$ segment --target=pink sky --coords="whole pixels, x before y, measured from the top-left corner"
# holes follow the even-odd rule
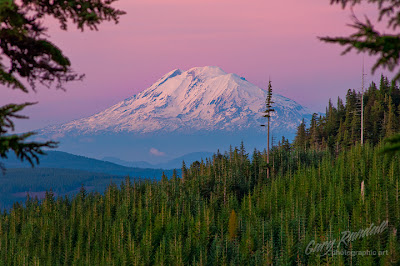
[[[343,97],[348,88],[360,89],[361,83],[362,55],[339,56],[343,48],[318,41],[317,36],[349,34],[352,30],[345,25],[350,23],[350,10],[342,10],[340,6],[331,6],[328,0],[277,0],[273,1],[259,0],[150,0],[141,1],[120,0],[116,6],[127,12],[118,25],[108,23],[102,24],[98,32],[81,32],[72,28],[67,32],[60,31],[55,24],[50,26],[51,40],[62,49],[71,60],[75,70],[86,75],[85,81],[67,84],[67,92],[54,89],[39,89],[37,93],[26,94],[6,88],[0,89],[0,105],[12,102],[39,101],[38,105],[26,111],[31,119],[19,124],[18,131],[31,130],[51,124],[56,124],[91,115],[145,89],[166,73],[176,68],[186,70],[192,67],[210,65],[219,66],[227,72],[232,72],[244,77],[249,81],[261,87],[266,87],[270,75],[275,92],[288,97],[316,111],[324,111],[329,98]],[[370,74],[370,67],[374,61],[365,55],[366,72]],[[366,11],[356,8],[355,12],[361,19]],[[378,80],[379,70],[374,78],[368,74],[366,81]]]

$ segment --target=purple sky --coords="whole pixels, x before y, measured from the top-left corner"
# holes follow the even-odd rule
[[[278,1],[254,0],[152,0],[141,1],[120,0],[116,6],[127,12],[118,25],[108,23],[102,24],[98,32],[81,32],[72,28],[67,32],[59,30],[57,25],[48,20],[47,25],[51,24],[49,33],[52,41],[62,49],[72,62],[74,69],[78,72],[86,74],[85,81],[66,85],[67,92],[54,89],[39,89],[37,93],[26,94],[6,88],[0,89],[0,105],[11,102],[40,101],[37,106],[29,108],[25,113],[31,118],[19,124],[18,131],[32,130],[51,124],[56,124],[91,115],[147,88],[163,75],[175,68],[186,70],[192,67],[210,65],[219,66],[227,72],[232,72],[244,77],[249,81],[261,87],[266,87],[270,75],[274,91],[292,99],[316,111],[324,111],[329,98],[343,97],[348,88],[360,89],[361,85],[361,69],[363,56],[354,54],[345,56],[339,56],[343,48],[318,41],[316,36],[337,35],[345,35],[353,31],[345,25],[350,23],[350,11],[329,5],[330,0],[282,0]],[[370,68],[373,62],[372,58],[365,56],[365,62],[367,75],[366,83],[379,78],[380,70],[375,77],[370,75]],[[354,8],[355,14],[362,19],[365,12],[371,15],[368,9]]]

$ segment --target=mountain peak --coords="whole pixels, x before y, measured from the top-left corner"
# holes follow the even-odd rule
[[[196,67],[192,68],[185,72],[186,73],[190,75],[192,75],[196,77],[206,77],[210,78],[218,76],[226,75],[227,73],[220,68],[221,67],[213,66],[206,66],[202,67]]]
[[[169,72],[147,89],[101,112],[90,117],[81,119],[59,126],[50,127],[43,130],[58,133],[75,132],[75,134],[87,134],[95,132],[131,132],[137,134],[168,132],[192,133],[199,131],[226,131],[235,132],[239,130],[245,130],[260,131],[260,125],[263,121],[262,115],[267,92],[254,85],[237,75],[232,73],[228,74],[219,67],[213,66],[191,68],[186,71],[175,69]],[[274,93],[275,111],[272,118],[272,128],[283,131],[295,131],[297,126],[308,113],[302,106],[291,100]]]
[[[173,78],[182,74],[182,70],[178,69],[175,69],[171,71],[166,74],[155,83],[158,85],[158,86],[162,84],[166,81],[171,78]]]

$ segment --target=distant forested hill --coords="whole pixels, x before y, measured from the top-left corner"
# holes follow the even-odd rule
[[[53,265],[103,265],[107,264],[184,265],[273,265],[397,265],[400,261],[400,244],[398,237],[400,226],[399,182],[400,156],[381,155],[381,147],[368,144],[362,146],[356,145],[335,155],[329,152],[295,151],[285,143],[273,149],[271,179],[266,178],[266,154],[255,150],[250,157],[244,149],[234,149],[225,154],[215,154],[211,160],[194,163],[182,169],[182,177],[164,178],[159,182],[147,180],[130,182],[126,180],[120,188],[114,185],[108,187],[103,195],[90,193],[82,188],[73,199],[55,198],[52,193],[47,193],[42,203],[32,199],[26,202],[26,207],[15,205],[9,213],[0,214],[0,265],[21,265],[28,262]],[[344,231],[356,232],[376,226],[381,226],[382,230],[352,239],[341,245],[334,245],[334,252],[376,252],[376,255],[331,255],[326,244],[319,249],[326,241],[340,241]]]
[[[57,151],[46,151],[47,155],[40,156],[40,164],[35,167],[40,168],[51,168],[70,169],[115,175],[121,175],[126,176],[128,175],[132,178],[136,177],[145,178],[153,178],[160,179],[164,171],[167,176],[172,176],[173,170],[152,169],[148,168],[128,167],[109,162],[63,152]],[[1,161],[7,168],[32,168],[27,162],[22,163],[12,154],[10,154],[9,158]]]
[[[125,166],[130,167],[148,168],[161,169],[180,169],[183,161],[187,164],[190,164],[196,161],[204,160],[213,156],[213,153],[209,152],[192,152],[194,153],[189,153],[163,163],[157,164],[152,164],[143,161],[133,162],[122,160],[118,158],[112,157],[104,157],[103,160]]]
[[[57,196],[72,195],[77,192],[82,185],[86,187],[89,191],[96,191],[102,193],[111,182],[118,184],[128,176],[132,179],[153,179],[160,180],[164,173],[168,178],[173,176],[173,170],[149,169],[127,167],[112,163],[58,151],[47,151],[47,155],[40,156],[40,164],[33,169],[27,162],[21,163],[12,153],[8,159],[2,160],[7,169],[5,175],[0,174],[0,209],[10,208],[13,203],[17,201],[25,201],[28,191],[32,197],[37,196],[42,199],[44,192],[51,189]],[[180,169],[176,169],[176,174],[180,174]]]
[[[67,169],[45,168],[18,168],[16,169],[7,169],[6,174],[0,176],[0,210],[9,209],[15,201],[25,202],[28,194],[33,198],[43,199],[46,191],[52,191],[56,197],[71,196],[75,195],[83,185],[88,192],[102,192],[112,183],[119,185],[125,178],[124,176],[90,172],[86,171]]]

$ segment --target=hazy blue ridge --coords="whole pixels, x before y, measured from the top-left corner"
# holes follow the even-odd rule
[[[164,170],[160,169],[156,169],[132,167],[128,167],[109,162],[104,161],[58,151],[47,151],[47,155],[40,156],[40,164],[34,167],[39,168],[53,168],[70,169],[109,174],[114,175],[129,176],[133,178],[135,177],[146,178],[153,178],[160,179]],[[10,155],[8,159],[0,161],[8,168],[31,168],[30,164],[27,162],[20,162],[14,155]],[[165,170],[165,174],[168,176],[172,176],[172,170]]]
[[[129,167],[151,168],[156,169],[180,169],[184,160],[187,166],[196,161],[205,160],[212,157],[214,153],[212,152],[193,152],[176,158],[163,163],[155,164],[151,164],[147,162],[143,161],[130,161],[122,160],[116,157],[104,157],[103,160],[124,166]]]

